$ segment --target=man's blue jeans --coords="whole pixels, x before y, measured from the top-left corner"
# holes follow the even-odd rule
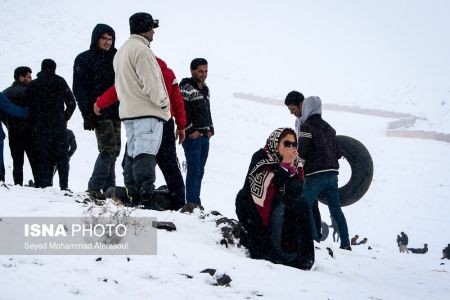
[[[348,233],[348,229],[345,217],[341,209],[339,195],[337,173],[332,171],[328,172],[319,173],[305,177],[303,192],[304,199],[310,210],[310,220],[313,238],[318,241],[318,232],[312,215],[312,209],[314,201],[320,194],[326,199],[331,216],[335,219],[338,227],[341,240],[341,246],[346,246],[350,245]]]
[[[187,165],[186,186],[186,203],[192,202],[191,203],[201,204],[200,196],[202,179],[204,174],[204,170],[208,155],[209,149],[209,138],[206,136],[201,136],[195,139],[186,138],[182,145],[184,149]]]

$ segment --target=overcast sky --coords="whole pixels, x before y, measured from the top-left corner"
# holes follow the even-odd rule
[[[188,73],[187,67],[192,57],[203,56],[210,60],[211,76],[222,76],[236,80],[232,84],[245,86],[252,91],[259,90],[261,95],[277,95],[292,87],[314,94],[351,95],[351,90],[355,93],[383,94],[398,88],[412,87],[420,97],[433,92],[442,95],[449,91],[450,65],[450,1],[379,1],[236,1],[103,1],[77,1],[71,2],[43,0],[38,2],[5,0],[1,2],[0,18],[4,24],[0,30],[2,45],[0,56],[0,84],[2,88],[10,84],[14,67],[18,65],[29,64],[37,71],[40,61],[45,57],[52,57],[58,60],[60,71],[71,83],[71,71],[73,60],[77,54],[88,47],[93,26],[99,22],[110,24],[116,29],[118,47],[128,36],[128,17],[136,11],[146,11],[160,19],[161,27],[157,29],[152,47],[156,53],[166,59],[180,77]],[[53,51],[52,43],[67,43],[67,52]]]

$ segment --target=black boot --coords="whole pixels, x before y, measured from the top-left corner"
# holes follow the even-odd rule
[[[141,203],[145,209],[155,210],[159,211],[163,211],[164,210],[157,202],[155,196],[154,198],[154,194],[143,194],[142,197],[142,203]]]
[[[123,170],[124,182],[129,200],[130,200],[129,205],[133,207],[139,206],[141,204],[142,198],[140,193],[135,184],[133,177],[133,159],[132,157],[127,155],[127,151],[125,150],[124,158],[123,159],[122,164]]]
[[[133,179],[136,190],[140,192],[144,200],[144,196],[149,196],[153,195],[154,190],[156,160],[156,156],[149,154],[140,154],[133,159],[132,172]]]

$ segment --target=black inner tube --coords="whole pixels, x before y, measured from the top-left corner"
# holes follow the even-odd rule
[[[345,185],[339,188],[341,206],[343,207],[353,204],[362,198],[369,188],[373,177],[373,163],[372,158],[366,147],[362,143],[355,139],[347,136],[336,135],[338,146],[343,156],[347,161],[351,168],[351,178]],[[318,199],[322,204],[327,204],[325,199],[320,195]]]

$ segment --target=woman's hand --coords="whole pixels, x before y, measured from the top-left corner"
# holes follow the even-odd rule
[[[296,148],[290,147],[288,148],[284,148],[283,151],[284,149],[283,153],[279,153],[282,155],[282,163],[289,163],[290,167],[291,166],[295,163],[294,162],[298,155],[298,152]]]

